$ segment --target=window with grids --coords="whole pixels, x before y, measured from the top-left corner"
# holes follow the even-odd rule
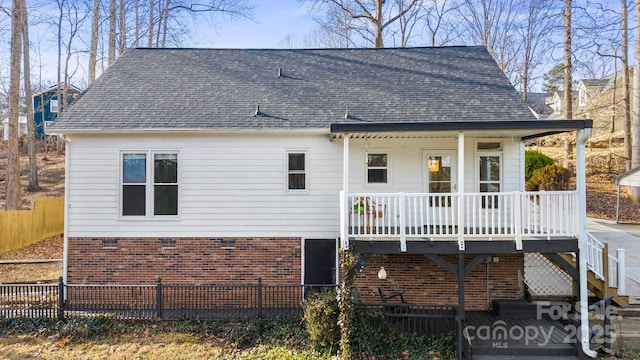
[[[367,156],[367,183],[372,184],[386,184],[388,181],[388,153],[368,153]]]
[[[174,152],[162,152],[127,152],[122,154],[122,183],[121,202],[122,216],[148,217],[149,213],[153,216],[178,216],[178,154]]]
[[[479,188],[480,192],[501,192],[501,155],[502,145],[498,142],[493,143],[478,143],[479,159]],[[498,208],[498,196],[487,196],[483,198],[482,204],[483,208]]]
[[[52,113],[57,113],[58,111],[58,99],[56,98],[52,98],[51,100],[50,98],[49,105],[50,109],[48,110]]]
[[[299,192],[307,190],[307,153],[304,151],[287,151],[287,190],[291,192]]]

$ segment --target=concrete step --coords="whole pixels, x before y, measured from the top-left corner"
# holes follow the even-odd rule
[[[547,359],[551,357],[575,357],[576,353],[576,349],[574,346],[567,344],[548,344],[543,347],[538,346],[511,345],[505,348],[483,347],[473,346],[471,352],[474,360],[479,356],[490,356],[494,358],[501,356],[511,357],[521,359],[527,357],[540,359],[541,358]]]

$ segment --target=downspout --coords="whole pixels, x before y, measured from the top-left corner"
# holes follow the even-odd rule
[[[591,133],[591,128],[586,128],[577,132],[576,137],[576,184],[578,194],[579,240],[578,244],[579,250],[579,270],[579,300],[580,318],[581,334],[580,338],[582,350],[585,355],[595,358],[598,353],[590,349],[589,344],[590,335],[589,330],[588,307],[587,280],[587,241],[586,218],[586,167],[585,144]]]
[[[63,241],[64,239],[63,248],[63,283],[68,285],[68,264],[69,242],[69,210],[70,206],[69,191],[69,178],[70,180],[69,172],[70,164],[69,166],[70,148],[70,140],[62,134],[57,134],[65,141],[65,179],[64,202],[64,210]],[[66,300],[66,286],[65,288],[64,300]]]

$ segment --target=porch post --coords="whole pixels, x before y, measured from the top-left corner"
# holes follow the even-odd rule
[[[465,171],[464,160],[465,149],[464,142],[465,139],[464,132],[460,131],[458,134],[457,165],[458,169],[457,176],[457,186],[458,202],[457,200],[458,215],[457,219],[458,225],[458,235],[459,251],[465,251],[464,234],[464,201],[463,197],[464,189],[464,175]]]
[[[342,247],[345,251],[349,248],[348,235],[349,233],[347,217],[349,216],[349,208],[350,204],[348,204],[349,192],[348,185],[349,187],[349,170],[350,134],[346,133],[343,136],[343,183],[340,204],[341,207],[340,212],[340,231],[341,235]]]
[[[589,348],[589,342],[590,336],[589,332],[588,305],[587,282],[587,241],[586,218],[586,167],[585,144],[590,135],[591,129],[584,129],[577,132],[576,137],[576,184],[578,196],[578,253],[579,297],[581,332],[580,340],[584,354],[591,357],[596,357],[596,352]]]

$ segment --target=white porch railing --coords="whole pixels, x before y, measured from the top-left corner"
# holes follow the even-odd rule
[[[605,274],[604,258],[603,253],[607,247],[590,233],[588,233],[587,246],[587,268],[594,273],[599,279],[604,280],[606,275],[608,278],[608,285],[617,289],[617,292],[620,296],[626,294],[626,287],[625,254],[625,250],[620,248],[617,249],[616,256],[606,253],[608,266]]]
[[[400,240],[402,250],[406,249],[406,239],[457,240],[461,249],[464,249],[464,239],[483,238],[510,238],[516,240],[516,247],[521,249],[522,236],[540,236],[550,238],[556,236],[577,236],[577,192],[573,191],[555,192],[454,193],[350,193],[341,199],[343,224],[346,228],[345,235],[350,238],[385,239],[396,238]]]

